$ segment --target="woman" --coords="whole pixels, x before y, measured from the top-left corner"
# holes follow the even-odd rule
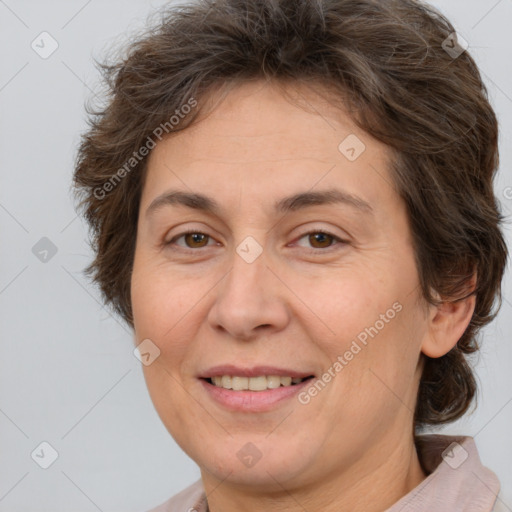
[[[80,148],[74,180],[92,230],[96,257],[89,269],[107,300],[134,329],[137,351],[153,403],[169,433],[201,469],[201,480],[152,511],[278,510],[396,512],[403,510],[497,511],[502,507],[497,476],[482,465],[472,438],[420,434],[424,427],[452,422],[468,411],[477,386],[465,356],[477,350],[476,333],[494,317],[507,255],[492,185],[498,162],[497,123],[475,64],[449,22],[432,8],[413,0],[262,1],[226,0],[171,7],[160,25],[132,44],[124,60],[103,68],[113,92],[105,108],[96,114]]]

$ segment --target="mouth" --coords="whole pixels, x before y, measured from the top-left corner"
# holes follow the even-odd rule
[[[219,375],[203,379],[208,383],[216,387],[236,391],[250,391],[259,392],[276,389],[284,387],[296,386],[307,380],[314,378],[313,374],[306,377],[298,377],[271,375],[264,375],[252,377],[232,375]]]
[[[212,369],[199,377],[207,397],[224,410],[247,413],[265,412],[274,410],[285,405],[303,389],[315,378],[315,374],[301,373],[290,370],[262,366],[250,369],[231,366],[225,366]]]

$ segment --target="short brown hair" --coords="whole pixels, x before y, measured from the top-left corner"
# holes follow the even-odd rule
[[[477,66],[466,50],[457,56],[445,49],[455,45],[453,25],[434,9],[416,0],[224,0],[209,2],[205,0],[183,5],[172,5],[162,12],[161,21],[129,45],[125,56],[110,64],[99,64],[110,93],[105,107],[89,112],[90,129],[83,136],[77,157],[74,183],[80,203],[91,229],[95,259],[87,269],[114,310],[133,326],[130,296],[130,282],[136,239],[136,229],[147,158],[139,153],[161,126],[169,133],[185,129],[196,119],[200,107],[182,116],[183,105],[206,97],[212,89],[258,79],[317,83],[337,93],[337,102],[350,102],[353,120],[364,130],[389,146],[395,155],[392,171],[393,182],[407,206],[423,297],[427,303],[436,304],[436,291],[444,301],[455,301],[474,293],[477,303],[470,324],[454,348],[442,358],[426,358],[415,413],[415,428],[452,421],[465,414],[476,392],[476,382],[465,355],[476,351],[478,330],[494,318],[501,303],[501,282],[508,253],[500,228],[502,219],[493,190],[493,180],[498,164],[498,125]],[[476,272],[476,285],[471,290],[470,281]]]

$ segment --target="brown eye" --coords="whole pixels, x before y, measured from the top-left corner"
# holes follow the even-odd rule
[[[316,248],[324,248],[329,247],[334,239],[332,235],[322,232],[315,233],[310,233],[308,239],[312,246]]]
[[[307,243],[306,247],[303,243],[298,243],[298,245],[308,250],[312,253],[320,254],[329,250],[341,249],[344,246],[348,244],[348,242],[342,239],[337,236],[327,232],[317,230],[305,233],[297,240],[300,241],[307,238]]]
[[[199,249],[207,246],[210,239],[209,235],[199,232],[193,231],[189,231],[177,235],[169,241],[164,243],[165,246],[176,246],[177,248],[185,250],[190,249]],[[185,243],[178,243],[176,242],[181,239],[183,239]]]
[[[208,241],[209,236],[202,233],[188,233],[184,235],[184,239],[188,247],[194,248],[195,247],[202,247],[206,245]],[[206,244],[204,243],[206,240]]]

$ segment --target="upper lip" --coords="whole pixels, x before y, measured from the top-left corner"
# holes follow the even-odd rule
[[[250,367],[241,367],[233,365],[218,365],[210,368],[199,375],[199,378],[207,379],[212,377],[225,375],[250,377],[267,376],[289,376],[293,378],[305,378],[313,375],[313,372],[303,372],[282,367],[266,366],[263,365]]]

